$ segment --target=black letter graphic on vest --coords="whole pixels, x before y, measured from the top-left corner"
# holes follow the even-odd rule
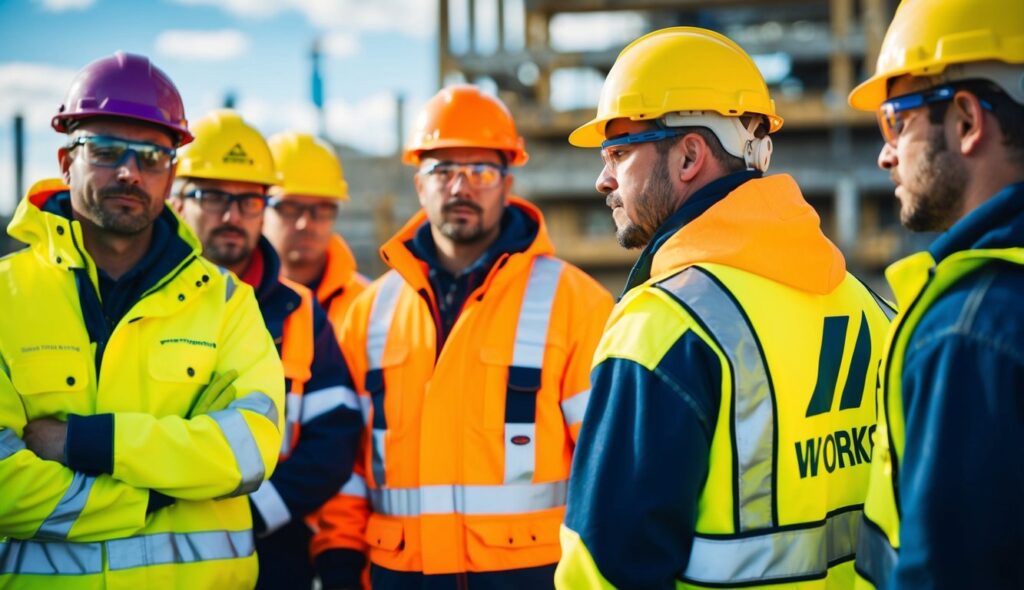
[[[819,358],[817,381],[806,412],[806,418],[831,411],[845,349],[846,334],[849,323],[849,316],[831,316],[824,319],[822,342]],[[858,328],[858,338],[849,364],[849,368],[841,399],[840,410],[859,407],[862,401],[864,384],[870,361],[871,342],[866,317],[863,313]]]

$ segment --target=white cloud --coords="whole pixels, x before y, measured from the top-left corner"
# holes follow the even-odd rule
[[[221,30],[168,30],[160,33],[155,42],[156,53],[166,57],[189,60],[204,61],[229,61],[243,55],[249,48],[249,39],[240,31],[229,29]]]
[[[42,5],[43,9],[49,12],[62,12],[72,10],[84,10],[90,8],[95,2],[95,0],[33,0],[37,3]]]
[[[75,70],[37,63],[9,62],[0,65],[0,120],[7,121],[17,113],[24,115],[26,129],[45,129],[49,127],[50,119],[55,115],[74,76]]]
[[[343,27],[358,31],[397,31],[413,37],[424,38],[434,34],[436,17],[436,2],[426,0],[376,0],[372,2],[361,0],[172,0],[177,3],[189,6],[213,6],[236,16],[248,18],[266,18],[288,11],[296,11],[304,15],[313,27],[328,29]]]
[[[342,31],[334,31],[323,36],[321,48],[326,55],[335,58],[341,59],[351,57],[357,54],[360,49],[359,39],[356,35]]]
[[[648,27],[646,19],[638,12],[595,12],[578,14],[572,13],[556,14],[551,20],[550,27],[551,46],[560,51],[576,51],[599,50],[623,47],[646,31]]]

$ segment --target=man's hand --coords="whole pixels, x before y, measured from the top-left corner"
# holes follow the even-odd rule
[[[66,465],[65,452],[65,446],[67,435],[67,423],[51,418],[42,418],[27,422],[24,431],[23,440],[28,449],[44,460],[52,460]]]

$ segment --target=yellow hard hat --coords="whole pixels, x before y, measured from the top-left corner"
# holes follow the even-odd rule
[[[669,113],[684,111],[713,111],[728,118],[748,114],[760,114],[768,118],[770,134],[781,128],[784,120],[775,113],[775,106],[763,77],[754,62],[735,42],[716,32],[696,27],[673,27],[650,33],[632,42],[619,54],[602,88],[596,117],[571,133],[568,142],[579,147],[599,147],[605,138],[605,127],[612,119],[655,120]]]
[[[276,182],[273,158],[267,143],[257,130],[245,122],[237,112],[226,108],[210,112],[193,123],[189,129],[195,138],[193,142],[178,150],[176,176],[218,180],[250,182],[269,186]]]
[[[310,134],[294,132],[283,132],[272,136],[268,142],[277,169],[277,180],[270,192],[280,195],[299,195],[348,200],[348,188],[341,163],[330,146]]]
[[[905,0],[899,6],[883,41],[874,75],[851,92],[848,103],[855,109],[875,111],[886,98],[888,80],[902,75],[933,76],[943,73],[949,66],[968,62],[999,61],[1009,64],[1024,64],[1024,5],[1018,0]],[[1018,78],[1016,93],[1023,91],[1024,79]]]
[[[442,89],[424,106],[416,120],[413,131],[404,149],[402,160],[405,164],[418,165],[422,152],[437,149],[459,147],[489,148],[504,152],[508,158],[508,165],[517,166],[525,164],[528,159],[524,140],[518,133],[512,116],[505,104],[499,99],[488,95],[473,85],[454,85]]]

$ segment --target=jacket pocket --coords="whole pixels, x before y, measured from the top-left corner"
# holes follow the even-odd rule
[[[150,376],[157,381],[188,384],[200,386],[210,383],[217,361],[217,353],[215,349],[203,346],[184,344],[174,344],[168,345],[160,343],[152,347],[148,356],[149,372]]]
[[[407,378],[405,374],[409,350],[407,346],[393,346],[387,348],[381,358],[381,368],[368,370],[365,376],[364,387],[370,397],[372,404],[372,428],[396,431],[401,428],[404,421],[402,416],[403,406],[404,384]]]
[[[400,551],[404,546],[404,524],[399,520],[388,519],[378,516],[371,516],[368,522],[365,537],[366,542],[370,548],[388,551]]]
[[[557,513],[531,517],[511,517],[475,519],[467,519],[466,526],[470,533],[481,543],[489,547],[501,547],[513,549],[520,549],[551,545],[557,545],[559,541],[559,527],[563,520],[563,511]]]
[[[24,396],[31,396],[50,393],[70,393],[84,390],[89,382],[88,360],[81,353],[67,352],[43,352],[12,359],[10,366],[12,383],[17,391]]]

